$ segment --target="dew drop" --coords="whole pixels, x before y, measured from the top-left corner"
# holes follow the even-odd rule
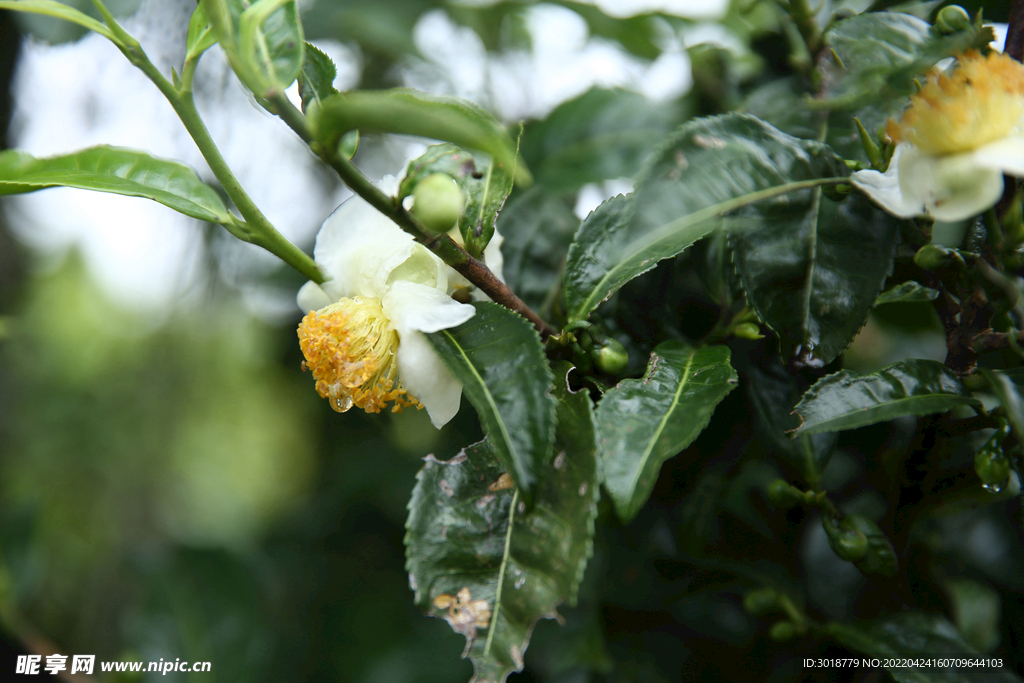
[[[1006,482],[996,483],[983,484],[983,489],[992,494],[997,494],[1001,492],[1005,486]]]
[[[353,401],[350,396],[345,395],[345,396],[336,397],[331,399],[337,412],[344,413],[351,409],[353,405]]]

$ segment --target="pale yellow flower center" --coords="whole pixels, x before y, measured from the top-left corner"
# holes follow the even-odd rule
[[[420,402],[405,390],[398,379],[396,353],[399,343],[399,335],[383,312],[380,299],[358,296],[347,298],[305,316],[298,328],[300,347],[305,357],[304,368],[312,371],[318,394],[328,399],[333,409],[344,413],[354,406],[376,414],[391,403],[393,412],[400,412],[403,407],[423,408]]]
[[[1024,111],[1024,65],[995,51],[984,57],[974,50],[959,57],[957,68],[947,75],[934,69],[928,76],[927,82],[916,95],[912,96],[910,105],[903,113],[899,122],[889,121],[887,132],[896,142],[905,141],[930,154],[943,155],[970,151],[1016,132]]]

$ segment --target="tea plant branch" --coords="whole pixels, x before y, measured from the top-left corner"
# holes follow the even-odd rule
[[[544,338],[555,331],[536,313],[521,300],[482,262],[474,258],[446,234],[429,235],[412,214],[368,179],[351,161],[334,149],[328,149],[314,138],[301,111],[281,92],[273,92],[266,95],[270,111],[278,116],[326,163],[335,171],[348,187],[442,259],[446,263],[465,277],[494,301],[520,314],[532,323]]]
[[[231,170],[205,125],[195,105],[192,89],[192,80],[197,60],[190,60],[184,64],[180,85],[171,84],[149,59],[139,42],[119,25],[101,0],[92,1],[117,40],[112,41],[130,62],[147,76],[167,99],[199,149],[214,175],[243,218],[241,220],[231,214],[231,221],[222,225],[235,237],[263,248],[281,258],[284,262],[315,282],[320,283],[326,279],[311,258],[282,235],[258,208]]]

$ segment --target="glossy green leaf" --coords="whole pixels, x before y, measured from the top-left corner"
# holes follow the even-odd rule
[[[794,409],[802,421],[795,435],[852,429],[904,416],[944,412],[962,405],[980,406],[982,402],[973,398],[954,373],[937,361],[916,359],[899,362],[867,375],[845,370],[823,378],[810,388]]]
[[[542,315],[546,314],[558,291],[566,253],[579,226],[580,222],[564,198],[547,193],[542,185],[538,184],[516,198],[505,207],[498,218],[497,227],[505,239],[502,249],[504,260],[503,270],[506,283],[526,304]]]
[[[186,43],[186,62],[193,61],[218,42],[217,38],[211,26],[203,5],[200,3],[191,16]]]
[[[314,100],[319,101],[338,92],[333,85],[337,72],[336,66],[328,55],[311,44],[306,43],[304,61],[298,77],[298,89],[301,101],[301,109],[305,112],[310,101]]]
[[[934,301],[939,295],[939,291],[926,287],[915,281],[908,281],[899,284],[885,291],[876,298],[874,305],[876,306],[893,303],[908,303]]]
[[[496,219],[513,187],[513,177],[496,168],[485,155],[473,154],[448,143],[429,147],[423,155],[410,163],[399,189],[399,200],[410,194],[417,183],[425,177],[434,173],[444,173],[454,178],[465,198],[465,205],[458,222],[467,252],[479,259],[493,235]]]
[[[744,376],[746,389],[756,412],[758,433],[765,446],[803,474],[805,482],[813,488],[820,484],[821,475],[831,458],[838,440],[838,434],[833,432],[805,435],[789,438],[785,432],[798,428],[800,424],[799,418],[791,411],[802,395],[798,378],[789,373],[779,360],[775,359],[764,367],[751,367]]]
[[[489,439],[470,447],[445,463],[429,457],[418,475],[410,503],[406,537],[407,567],[418,607],[446,621],[467,639],[464,655],[473,660],[476,683],[504,681],[510,672],[523,669],[523,658],[536,620],[557,617],[556,607],[563,603],[574,604],[585,567],[592,553],[599,484],[592,406],[586,392],[569,395],[562,380],[554,390],[559,403],[555,460],[548,462],[532,510],[523,505],[520,491],[508,485]]]
[[[800,364],[821,368],[845,349],[863,326],[892,266],[900,236],[898,223],[860,194],[852,194],[840,202],[832,202],[815,189],[801,201],[796,197],[787,205],[758,205],[741,212],[734,220],[741,222],[732,233],[733,258],[748,302],[760,319],[775,331],[782,341],[784,356],[796,355]]]
[[[330,147],[346,132],[357,129],[364,133],[393,133],[413,135],[451,142],[459,147],[485,152],[493,158],[499,171],[513,174],[518,184],[529,184],[532,179],[524,164],[517,161],[516,145],[506,129],[489,113],[467,101],[405,88],[391,90],[351,91],[335,94],[310,107],[308,114],[316,137],[323,144]]]
[[[628,91],[593,88],[582,95],[559,106],[542,121],[528,123],[524,130],[520,151],[541,184],[552,192],[574,190],[585,184],[636,175],[650,151],[672,131],[682,117],[677,104],[655,105],[641,95]]]
[[[550,462],[555,422],[555,404],[550,394],[553,380],[537,330],[520,316],[496,304],[485,302],[473,304],[478,311],[473,318],[457,327],[426,335],[431,344],[462,384],[465,395],[477,410],[482,426],[497,457],[519,487],[522,499],[530,504],[542,471]]]
[[[1021,679],[1006,668],[990,666],[907,666],[906,659],[923,658],[934,664],[934,658],[947,659],[969,657],[979,662],[984,657],[966,643],[953,625],[940,615],[915,612],[903,612],[858,625],[831,622],[825,625],[825,632],[851,651],[882,660],[890,660],[891,664],[885,668],[897,683],[969,683],[985,681],[995,683],[1020,683]]]
[[[667,341],[655,348],[643,379],[626,379],[604,395],[597,409],[600,451],[604,467],[605,483],[620,518],[624,521],[631,521],[650,496],[663,463],[693,442],[709,422],[716,406],[738,383],[736,374],[729,362],[730,354],[728,347],[714,346],[695,349],[681,342]]]
[[[116,44],[121,44],[106,25],[74,8],[54,0],[0,0],[0,9],[38,14],[59,18],[77,24],[102,35]]]
[[[664,144],[638,180],[635,193],[610,199],[585,219],[568,254],[564,283],[569,320],[581,320],[628,281],[654,267],[660,260],[675,256],[725,222],[725,216],[760,202],[761,211],[779,214],[789,209],[811,205],[814,187],[824,184],[835,184],[850,172],[840,158],[820,143],[793,138],[753,117],[739,113],[697,120],[685,125]],[[731,228],[741,228],[741,223],[730,221]]]
[[[989,381],[1005,412],[1006,418],[1018,440],[1024,441],[1024,402],[1017,390],[1017,386],[1011,378],[1002,372],[985,368],[979,369]]]
[[[251,3],[247,0],[201,0],[211,26],[226,54],[233,69],[243,83],[256,95],[262,97],[285,90],[298,76],[303,62],[305,42],[295,0],[257,0]]]
[[[191,217],[210,222],[224,223],[230,220],[228,212],[217,193],[202,181],[192,169],[179,163],[154,157],[139,151],[107,146],[98,146],[67,155],[38,159],[22,152],[8,151],[0,153],[0,195],[25,193],[52,187],[70,187],[151,199]]]
[[[862,14],[838,22],[824,37],[839,59],[830,58],[822,61],[821,74],[825,96],[814,103],[817,108],[852,109],[869,103],[907,96],[915,90],[914,80],[940,60],[972,48],[985,48],[994,36],[990,27],[973,27],[968,30],[944,36],[932,31],[928,23],[911,15],[894,12],[875,12]]]

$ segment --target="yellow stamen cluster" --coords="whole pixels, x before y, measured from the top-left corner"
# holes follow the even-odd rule
[[[903,113],[899,122],[889,121],[887,132],[896,142],[905,141],[930,154],[943,155],[970,151],[1015,132],[1024,114],[1024,65],[1005,55],[993,52],[986,57],[975,51],[969,51],[959,58],[957,68],[948,75],[934,70],[927,76],[927,82],[916,95],[912,96],[910,105]]]
[[[343,414],[354,406],[376,414],[393,402],[392,412],[400,412],[403,407],[422,407],[419,401],[404,389],[397,377],[396,351],[399,343],[399,336],[383,312],[380,299],[358,296],[343,299],[316,312],[311,312],[304,317],[298,328],[300,347],[306,359],[304,366],[312,371],[318,394],[328,399],[333,409]]]

